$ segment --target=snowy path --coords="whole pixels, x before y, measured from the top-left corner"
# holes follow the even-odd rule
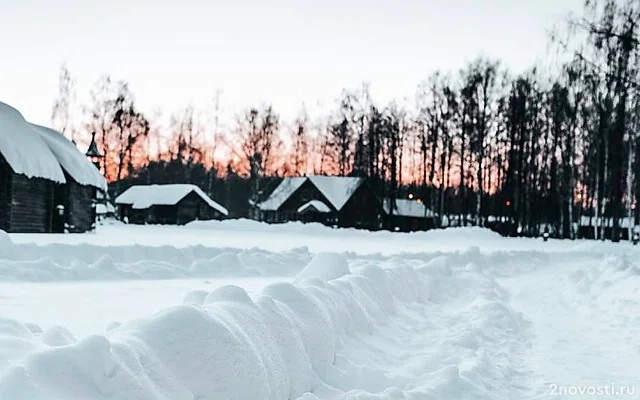
[[[555,398],[559,399],[640,398],[640,383],[638,371],[638,361],[640,357],[640,306],[640,281],[637,270],[626,264],[620,257],[604,261],[596,258],[588,262],[558,263],[540,267],[533,272],[500,280],[501,284],[510,292],[512,300],[509,305],[516,311],[521,312],[530,323],[533,332],[532,345],[526,355],[526,364],[534,371],[528,382],[531,392],[527,398],[534,399]]]

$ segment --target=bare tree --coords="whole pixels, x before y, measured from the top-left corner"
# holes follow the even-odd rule
[[[74,133],[71,129],[70,125],[71,121],[71,106],[75,99],[75,80],[73,79],[67,66],[63,64],[60,69],[58,89],[58,93],[53,106],[51,119],[53,128],[59,131],[66,136],[75,141]]]

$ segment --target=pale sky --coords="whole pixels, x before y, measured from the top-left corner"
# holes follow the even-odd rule
[[[547,55],[548,31],[571,11],[580,11],[583,0],[256,0],[120,0],[102,1],[80,0],[0,0],[0,100],[17,108],[32,122],[49,125],[60,65],[66,63],[77,81],[77,94],[80,101],[86,99],[90,88],[103,73],[128,81],[140,108],[147,113],[158,106],[166,115],[191,103],[199,109],[213,104],[216,88],[222,88],[221,104],[228,110],[270,102],[285,118],[293,118],[303,102],[314,106],[319,100],[331,106],[343,88],[356,88],[364,81],[370,82],[373,98],[383,101],[414,95],[417,86],[432,70],[456,71],[479,54],[499,58],[514,71],[524,70]]]

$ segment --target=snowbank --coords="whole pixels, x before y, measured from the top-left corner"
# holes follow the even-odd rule
[[[606,253],[632,247],[628,242],[616,243],[588,240],[565,241],[552,239],[545,243],[542,239],[524,238],[504,238],[487,229],[468,227],[408,233],[381,231],[374,232],[354,229],[336,229],[318,224],[289,223],[283,224],[270,224],[241,219],[235,220],[194,222],[184,226],[156,226],[113,224],[100,225],[94,234],[10,234],[14,244],[62,245],[92,245],[97,247],[120,246],[128,247],[134,244],[145,246],[150,252],[168,246],[176,248],[190,248],[200,246],[223,248],[258,248],[274,252],[288,251],[303,247],[314,253],[325,252],[347,252],[362,255],[366,254],[373,255],[378,254],[391,255],[432,252],[451,252],[464,251],[472,246],[477,246],[483,254],[499,251],[530,251],[564,253],[573,252]]]
[[[486,228],[474,227],[450,227],[452,228],[440,229],[436,229],[424,232],[423,235],[427,238],[437,239],[439,240],[454,239],[460,241],[465,241],[472,240],[479,241],[506,240],[497,233]]]
[[[62,245],[39,246],[33,245],[14,245],[8,236],[0,231],[0,281],[29,281],[36,282],[59,281],[93,281],[133,279],[171,279],[194,278],[278,276],[294,276],[312,258],[307,249],[299,249],[286,252],[276,253],[255,249],[242,250],[196,246],[186,248],[135,246],[123,246],[105,247],[85,245],[72,246]]]
[[[13,256],[13,243],[9,235],[4,231],[0,229],[0,259],[4,258],[8,258]]]
[[[469,263],[471,254],[450,261],[458,266],[444,272],[437,268],[416,269],[405,265],[385,269],[373,263],[352,268],[353,273],[344,275],[344,262],[334,255],[318,256],[306,270],[307,278],[299,284],[275,283],[253,298],[238,286],[224,286],[213,291],[187,294],[184,304],[172,307],[152,316],[113,326],[108,332],[78,341],[62,329],[42,333],[14,321],[0,319],[0,398],[40,400],[68,398],[153,399],[235,399],[270,400],[293,399],[305,400],[324,399],[393,400],[402,399],[507,399],[518,395],[501,386],[515,368],[522,345],[526,340],[526,325],[504,305],[505,297],[492,279],[481,274],[482,269]],[[451,319],[442,330],[435,321],[443,315]]]

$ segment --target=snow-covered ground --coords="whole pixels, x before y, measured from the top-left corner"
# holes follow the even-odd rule
[[[343,400],[564,399],[640,398],[640,251],[628,244],[502,238],[481,229],[456,229],[409,234],[374,233],[295,224],[268,226],[247,221],[230,221],[219,223],[196,223],[186,227],[103,226],[93,235],[0,235],[0,399],[258,399]]]
[[[193,222],[186,227],[164,226],[108,225],[100,226],[98,233],[74,235],[66,234],[12,234],[12,241],[22,244],[28,243],[70,245],[86,244],[100,246],[128,246],[133,245],[183,247],[202,246],[221,248],[256,248],[279,252],[303,247],[313,252],[329,251],[352,252],[359,254],[389,254],[464,250],[470,246],[477,246],[486,251],[532,250],[549,251],[617,251],[622,246],[609,243],[583,240],[572,241],[552,240],[543,244],[542,239],[514,238],[502,238],[497,234],[486,230],[474,228],[456,229],[436,230],[410,233],[374,232],[352,229],[332,229],[319,224],[290,223],[286,224],[268,224],[247,220],[229,220],[221,221]]]

